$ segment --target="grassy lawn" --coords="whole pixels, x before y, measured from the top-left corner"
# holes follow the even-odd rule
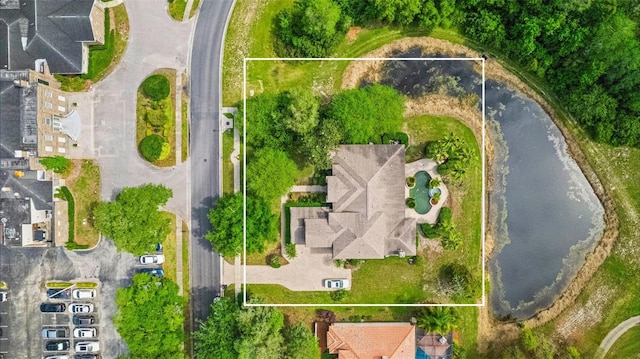
[[[55,77],[61,82],[63,91],[81,91],[89,88],[93,83],[97,82],[109,74],[118,63],[127,45],[129,34],[129,29],[128,16],[124,3],[115,7],[109,9],[105,9],[105,34],[104,45],[97,45],[89,47],[89,62],[87,74],[79,75],[56,75]]]
[[[199,10],[200,0],[194,0],[192,6],[189,16],[189,18],[192,18],[196,13]]]
[[[75,164],[76,168],[79,168],[79,172],[66,180],[66,184],[73,196],[75,201],[75,231],[74,242],[78,245],[86,245],[91,248],[96,245],[99,239],[99,233],[92,225],[92,212],[93,208],[100,200],[100,174],[99,167],[91,160],[77,160]]]
[[[165,263],[163,264],[163,268],[165,277],[176,283],[178,282],[177,277],[176,265],[177,257],[176,228],[176,214],[169,212],[163,212],[163,216],[170,221],[170,232],[162,243],[163,247],[163,253],[165,257]]]
[[[181,123],[181,161],[185,162],[188,156],[189,144],[189,110],[188,112],[189,99],[183,90],[182,92]],[[182,84],[185,84],[188,80],[187,76],[183,74]]]
[[[231,154],[233,151],[233,130],[229,129],[224,132],[222,137],[223,145],[223,194],[234,194],[234,166],[231,160]]]
[[[188,0],[173,0],[169,2],[168,9],[170,16],[174,19],[178,21],[182,21],[187,4]]]
[[[640,340],[637,339],[640,338],[640,327],[636,326],[631,329],[621,336],[610,349],[605,358],[607,359],[628,358],[637,358],[640,354]]]
[[[159,131],[149,124],[145,119],[146,114],[150,104],[150,100],[145,97],[140,86],[138,87],[136,109],[136,143],[139,145],[143,138],[152,134],[157,134],[164,138],[170,145],[170,152],[166,158],[154,161],[153,164],[160,167],[166,167],[175,166],[176,162],[176,123],[175,119],[176,97],[176,69],[158,69],[148,76],[159,74],[163,75],[169,80],[170,86],[170,93],[168,97],[159,101],[164,107],[164,113],[168,120],[163,127],[161,131]]]
[[[183,296],[185,300],[184,312],[185,320],[184,324],[185,330],[185,353],[186,357],[191,357],[191,335],[192,331],[191,324],[190,289],[189,243],[189,229],[186,222],[182,220],[182,251],[183,271],[182,275],[183,291]]]

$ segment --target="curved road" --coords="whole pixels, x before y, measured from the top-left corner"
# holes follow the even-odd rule
[[[210,311],[210,305],[220,289],[220,259],[204,236],[211,228],[207,215],[210,208],[220,194],[220,140],[219,123],[221,95],[220,90],[220,56],[223,43],[223,35],[227,17],[232,7],[233,0],[203,0],[198,16],[192,45],[190,73],[191,83],[190,94],[191,98],[190,147],[191,169],[191,253],[191,285],[192,319],[197,326],[197,320],[205,320]]]
[[[624,321],[617,326],[609,332],[600,344],[597,357],[600,358],[604,358],[607,353],[612,346],[624,333],[630,329],[635,326],[640,325],[640,316],[634,316]]]

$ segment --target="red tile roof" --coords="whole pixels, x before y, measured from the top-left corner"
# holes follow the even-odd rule
[[[389,359],[400,359],[415,358],[416,348],[415,326],[407,323],[334,323],[329,329],[327,336],[327,345],[330,353],[334,354],[338,354],[339,359],[379,359],[385,356]]]

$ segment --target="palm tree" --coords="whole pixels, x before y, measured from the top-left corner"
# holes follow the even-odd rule
[[[428,332],[445,334],[452,330],[456,327],[456,321],[458,320],[458,316],[453,307],[439,306],[435,307],[425,307],[420,310],[417,316],[417,326],[424,329]]]

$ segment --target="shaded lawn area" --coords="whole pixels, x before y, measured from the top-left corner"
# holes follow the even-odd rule
[[[176,214],[169,212],[163,212],[162,214],[164,218],[169,219],[170,223],[170,232],[162,243],[163,247],[163,254],[165,257],[165,263],[163,264],[164,276],[174,282],[178,283],[176,265],[177,257],[176,228]],[[184,269],[184,262],[183,267]]]
[[[234,194],[234,167],[231,161],[231,154],[233,151],[233,129],[229,129],[224,131],[222,136],[223,146],[223,194]]]
[[[640,354],[640,326],[635,326],[622,335],[614,344],[606,355],[605,359],[630,358],[637,358]]]
[[[75,231],[74,242],[79,245],[88,245],[90,248],[96,245],[99,239],[99,231],[94,228],[92,224],[92,212],[94,207],[100,200],[100,171],[98,166],[91,160],[76,160],[74,165],[79,167],[80,171],[77,177],[66,180],[66,184],[73,196],[75,201]]]

